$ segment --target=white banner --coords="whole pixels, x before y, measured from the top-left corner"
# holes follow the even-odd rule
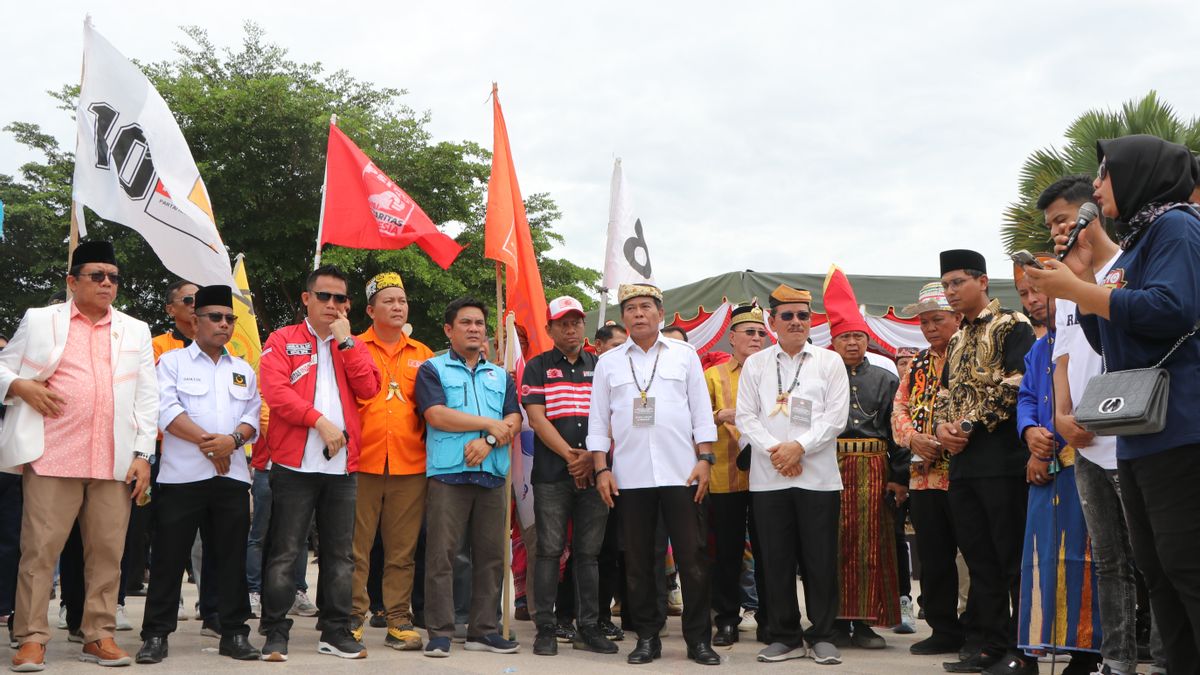
[[[624,178],[620,158],[615,160],[611,184],[610,206],[605,263],[602,287],[615,291],[622,284],[641,283],[655,285],[650,256],[642,224],[637,215],[629,188]]]
[[[143,73],[94,30],[89,19],[84,24],[84,73],[77,111],[78,134],[72,199],[91,208],[103,218],[129,227],[143,236],[169,271],[199,285],[223,284],[236,288],[231,271],[230,259],[217,230],[208,195],[187,144],[168,106]]]

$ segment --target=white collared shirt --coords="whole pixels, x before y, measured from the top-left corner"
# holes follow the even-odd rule
[[[253,441],[259,430],[261,401],[253,368],[244,360],[225,353],[215,362],[193,342],[190,346],[162,354],[157,367],[159,390],[159,427],[163,434],[161,461],[157,482],[167,484],[189,483],[217,477],[216,469],[196,444],[183,440],[166,430],[178,416],[186,414],[191,421],[209,433],[230,434],[243,422],[256,430],[246,441]],[[244,448],[237,448],[230,459],[230,469],[226,477],[249,483],[250,477]]]
[[[590,452],[606,452],[613,447],[613,472],[619,489],[683,486],[697,464],[696,444],[716,441],[716,432],[711,405],[699,358],[690,344],[660,335],[654,345],[645,352],[631,339],[601,356],[594,371],[586,445]],[[653,426],[635,428],[632,423],[635,398],[640,402],[639,386],[645,388],[649,382],[647,396],[654,398],[655,415]],[[651,383],[651,374],[657,357],[658,364]]]
[[[332,360],[332,349],[336,348],[332,333],[323,340],[318,337],[306,318],[305,325],[316,341],[316,350],[313,356],[316,360],[316,378],[313,404],[315,409],[339,429],[345,429],[344,416],[339,387]],[[318,431],[314,427],[309,429],[301,465],[294,470],[307,473],[346,474],[348,449],[344,447],[328,461],[324,455],[326,446]]]
[[[836,491],[843,489],[836,454],[836,439],[846,426],[849,413],[849,382],[844,362],[835,352],[808,344],[795,356],[789,356],[776,344],[752,355],[744,362],[739,382],[735,422],[743,440],[751,443],[750,491],[755,492],[795,488],[819,491]],[[772,465],[767,448],[789,440],[798,441],[805,450],[801,463],[803,471],[796,477],[784,477]],[[792,399],[799,397],[811,401],[811,423],[793,422],[788,410],[770,414],[775,409],[781,378],[785,391],[796,376],[797,368],[801,368],[798,383],[789,396],[789,409]]]

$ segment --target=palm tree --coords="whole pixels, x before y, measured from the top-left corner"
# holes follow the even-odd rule
[[[1184,122],[1171,106],[1159,100],[1153,89],[1142,100],[1125,102],[1119,111],[1103,110],[1090,110],[1078,117],[1065,132],[1066,144],[1061,149],[1050,147],[1037,150],[1026,160],[1020,171],[1017,200],[1007,206],[1002,217],[1001,238],[1009,253],[1022,249],[1033,251],[1051,250],[1052,246],[1042,212],[1036,208],[1036,201],[1042,191],[1061,176],[1078,173],[1094,175],[1098,167],[1095,150],[1097,140],[1135,134],[1150,134],[1187,146],[1194,152],[1200,151],[1200,116]]]

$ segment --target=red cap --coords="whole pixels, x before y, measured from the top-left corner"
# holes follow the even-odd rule
[[[830,323],[831,339],[848,332],[857,331],[870,335],[869,329],[859,310],[856,298],[848,279],[840,268],[832,265],[824,284],[822,303]]]
[[[569,296],[562,296],[552,300],[548,305],[548,316],[551,321],[559,319],[573,312],[578,314],[582,317],[586,315],[580,302],[574,298]]]

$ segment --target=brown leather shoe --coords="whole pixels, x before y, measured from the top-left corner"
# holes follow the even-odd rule
[[[112,638],[104,638],[85,644],[79,660],[96,663],[102,666],[128,666],[134,661],[129,654],[119,648]]]
[[[29,641],[20,645],[11,662],[11,670],[15,672],[37,672],[43,670],[45,666],[45,646],[35,642]]]

